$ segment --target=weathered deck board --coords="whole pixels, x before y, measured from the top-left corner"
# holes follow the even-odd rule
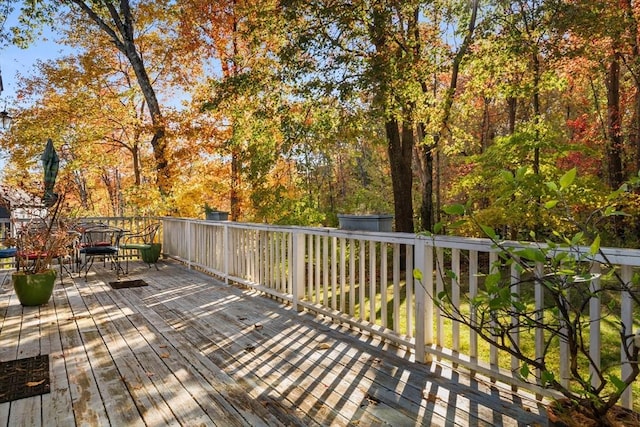
[[[510,390],[434,363],[429,365],[415,364],[411,353],[317,316],[292,311],[289,307],[251,290],[227,285],[173,262],[162,262],[159,272],[136,263],[129,278],[143,278],[151,286],[113,291],[107,283],[115,278],[107,268],[85,280],[65,278],[63,286],[57,284],[53,300],[39,308],[21,308],[8,284],[0,291],[0,361],[43,354],[50,354],[51,393],[0,405],[0,425],[70,425],[102,425],[125,426],[160,425],[262,426],[291,425],[371,426],[376,425],[409,426],[426,425],[445,426],[526,426],[547,422],[531,395],[514,396]]]

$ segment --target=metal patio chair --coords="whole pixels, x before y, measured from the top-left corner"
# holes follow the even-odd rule
[[[124,272],[120,263],[119,255],[120,247],[120,240],[126,231],[120,228],[107,225],[98,224],[96,225],[90,225],[82,230],[82,234],[78,244],[78,254],[82,261],[79,270],[79,276],[84,269],[86,281],[88,273],[96,258],[103,258],[105,265],[108,259],[116,271],[116,274],[119,279],[120,272]]]
[[[120,248],[126,261],[126,275],[129,271],[129,260],[131,257],[131,252],[136,251],[140,254],[141,251],[147,250],[151,249],[160,226],[159,222],[147,226],[139,232],[130,232],[125,234]],[[154,265],[158,271],[157,265],[154,261]],[[152,263],[148,263],[150,269]]]

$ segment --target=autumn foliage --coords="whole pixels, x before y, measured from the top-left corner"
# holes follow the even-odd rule
[[[384,211],[407,216],[416,229],[429,229],[447,202],[468,202],[483,221],[515,239],[535,231],[538,236],[562,226],[561,218],[547,216],[540,206],[540,187],[577,167],[582,191],[574,195],[574,210],[587,212],[604,195],[637,176],[640,163],[640,12],[636,3],[606,0],[561,2],[497,1],[490,7],[478,2],[408,2],[357,2],[314,0],[107,2],[113,14],[89,1],[70,0],[62,2],[40,2],[46,9],[25,9],[22,14],[41,18],[42,26],[54,22],[58,41],[70,48],[63,58],[39,63],[29,76],[18,76],[17,98],[10,102],[16,125],[0,136],[0,143],[8,156],[3,178],[8,184],[39,183],[38,157],[48,137],[53,139],[62,159],[59,181],[78,213],[102,215],[166,214],[201,218],[205,204],[230,212],[233,220],[335,226],[337,212]],[[635,245],[639,225],[632,215],[605,224],[611,243]],[[633,184],[620,200],[620,207],[637,214],[640,203]],[[505,170],[527,183],[528,192],[514,191],[500,179]],[[37,30],[23,27],[16,33],[6,24],[1,35],[18,43]]]

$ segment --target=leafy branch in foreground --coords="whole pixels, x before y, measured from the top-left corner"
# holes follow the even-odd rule
[[[576,233],[569,236],[555,231],[543,242],[536,242],[535,233],[530,236],[534,243],[505,241],[491,228],[478,223],[467,206],[456,205],[445,208],[446,213],[461,218],[456,222],[470,221],[492,241],[497,257],[483,277],[484,286],[472,294],[467,292],[458,299],[453,297],[452,288],[447,288],[432,297],[443,316],[467,327],[488,343],[516,358],[521,363],[514,375],[524,381],[555,390],[572,402],[574,408],[603,426],[611,425],[609,413],[640,373],[639,360],[640,336],[632,331],[633,325],[624,320],[621,306],[624,299],[639,307],[639,275],[623,276],[601,247],[597,226],[600,218],[622,214],[615,207],[617,197],[625,186],[606,199],[607,204],[589,216],[587,222],[574,223]],[[571,220],[571,206],[567,205],[565,195],[575,187],[576,170],[570,170],[556,182],[546,183],[547,197],[541,201],[545,209],[558,211],[565,220]],[[601,349],[603,360],[616,362],[601,365],[591,354],[590,335],[597,332],[593,328],[605,322],[616,326],[621,346]],[[560,344],[565,346],[569,372],[561,372],[556,362]],[[537,349],[529,350],[518,337],[524,334],[536,338]],[[438,271],[445,278],[459,280],[453,271]],[[590,308],[593,300],[598,300],[599,311],[593,312]],[[415,272],[416,278],[421,279],[421,272]]]

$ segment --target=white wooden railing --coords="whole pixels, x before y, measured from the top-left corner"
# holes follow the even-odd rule
[[[400,233],[355,232],[328,228],[289,227],[219,221],[163,218],[163,255],[183,262],[190,267],[199,269],[220,277],[227,282],[236,282],[259,290],[290,303],[294,309],[305,309],[325,315],[413,350],[417,361],[428,362],[434,358],[446,360],[498,380],[549,395],[548,391],[521,382],[510,373],[518,366],[516,359],[511,360],[511,369],[499,366],[500,356],[495,348],[480,353],[478,336],[458,324],[445,321],[430,297],[444,288],[444,280],[449,280],[455,304],[461,292],[460,277],[468,276],[468,291],[473,294],[478,288],[479,274],[486,273],[498,255],[490,240],[439,236],[434,237]],[[640,266],[640,250],[604,249],[608,261],[620,268],[622,278],[630,284],[634,268]],[[628,331],[634,330],[640,316],[629,295],[621,295],[621,317]],[[600,336],[598,324],[593,324],[590,347],[594,360],[600,360]],[[632,393],[630,387],[620,403],[627,407],[632,406]],[[600,307],[595,298],[590,319],[599,319]],[[452,269],[456,278],[448,279],[434,272]],[[415,269],[423,271],[423,282],[415,281],[411,272]],[[620,351],[623,372],[631,368]],[[468,345],[461,346],[462,334],[467,334]],[[542,345],[540,332],[535,334],[536,345]],[[447,266],[443,266],[445,249],[449,253]],[[536,292],[537,299],[544,298],[541,286]],[[562,356],[560,370],[568,368]],[[486,361],[480,354],[489,354]]]

